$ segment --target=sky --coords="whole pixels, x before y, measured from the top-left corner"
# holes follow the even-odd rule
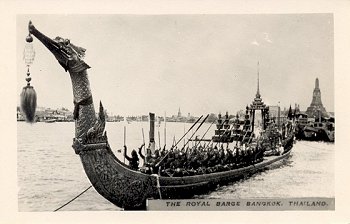
[[[232,115],[252,102],[256,94],[258,63],[260,78],[260,93],[264,102],[268,105],[280,104],[282,108],[298,103],[303,111],[310,105],[316,77],[319,78],[323,104],[328,111],[334,111],[334,83],[333,18],[332,14],[306,14],[212,15],[199,14],[195,15],[17,15],[17,81],[18,97],[25,83],[26,69],[22,56],[27,34],[28,21],[31,20],[39,31],[52,38],[59,36],[70,39],[73,44],[86,48],[85,62],[92,67],[87,71],[96,108],[100,99],[109,113],[123,115],[139,115],[151,112],[162,115],[175,115],[180,107],[183,115],[190,113],[197,116],[209,113],[228,112]],[[37,93],[39,106],[54,108],[66,107],[73,110],[72,88],[70,78],[54,57],[35,37],[33,43],[36,54],[31,70],[32,83]]]

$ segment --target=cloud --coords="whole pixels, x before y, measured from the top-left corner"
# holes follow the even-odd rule
[[[260,45],[255,39],[254,41],[250,43],[253,45],[259,46]]]
[[[264,35],[264,40],[270,43],[273,43],[271,39],[270,38],[268,33],[263,33]]]

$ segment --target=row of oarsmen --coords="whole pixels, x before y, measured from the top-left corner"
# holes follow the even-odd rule
[[[148,148],[145,157],[142,153],[143,144],[139,149],[139,153],[133,150],[130,158],[126,153],[126,146],[124,146],[124,156],[129,162],[129,167],[134,170],[139,170],[144,173],[149,174],[156,174],[164,176],[180,176],[195,175],[235,169],[253,164],[262,161],[264,153],[263,148],[260,144],[253,144],[247,147],[244,145],[240,146],[236,145],[233,149],[227,148],[225,150],[222,144],[220,148],[212,145],[207,147],[199,145],[198,147],[177,149],[176,147],[166,151],[164,146],[162,150],[157,150],[152,154],[150,149]],[[138,153],[144,161],[143,166],[139,168],[139,162]]]

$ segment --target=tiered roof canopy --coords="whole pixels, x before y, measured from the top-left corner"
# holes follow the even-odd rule
[[[261,110],[266,108],[266,106],[262,100],[261,97],[259,87],[259,63],[258,61],[258,65],[257,80],[257,92],[255,97],[252,103],[251,104],[249,109],[256,110]]]

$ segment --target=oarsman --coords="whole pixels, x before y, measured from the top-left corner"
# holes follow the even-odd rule
[[[165,144],[163,148],[160,152],[160,156],[163,157],[166,155],[166,149],[165,151],[166,146]]]
[[[285,139],[286,135],[286,126],[284,122],[282,125],[282,139]],[[288,128],[288,123],[287,126]]]
[[[234,148],[233,157],[234,155],[233,162],[234,160],[233,164],[234,162],[234,168],[239,168],[239,147],[236,145]]]
[[[240,150],[239,146],[235,146],[234,149],[235,147],[234,159],[234,163],[235,163],[237,168],[239,168],[241,160],[240,162],[241,155],[240,157]]]
[[[224,149],[222,146],[219,153],[219,164],[224,165],[226,164],[225,158],[225,154]]]
[[[232,151],[228,148],[227,147],[225,156],[224,158],[224,162],[222,163],[227,164],[232,164],[234,161],[234,157]]]
[[[247,166],[248,162],[248,157],[247,148],[245,148],[245,143],[244,146],[243,144],[244,148],[242,151],[242,158],[243,156],[242,160],[242,164],[243,166]]]
[[[142,153],[142,149],[145,145],[146,144],[142,144],[138,149],[139,149],[138,152],[140,156],[144,161],[145,164],[145,159],[146,159],[144,155]]]
[[[164,168],[167,169],[171,167],[171,163],[175,160],[175,154],[173,150],[174,149],[170,149],[170,150],[167,157],[166,158],[166,159],[163,165]]]
[[[152,173],[154,174],[158,174],[159,168],[159,167],[155,165],[163,158],[160,157],[159,150],[155,150],[154,155],[153,153],[150,159],[149,164],[152,169]]]
[[[151,151],[148,147],[148,149],[146,149],[146,157],[141,157],[144,155],[140,154],[141,158],[145,159],[144,160],[144,163],[142,167],[140,168],[141,172],[148,174],[152,174],[152,168],[150,163],[151,159]]]
[[[182,150],[179,154],[179,160],[180,164],[179,162],[179,167],[177,168],[185,168],[187,160],[186,153],[183,151]]]
[[[261,146],[260,139],[258,139],[256,143],[256,146],[254,148],[254,155],[253,159],[254,163],[256,163],[260,162]]]
[[[200,166],[204,168],[208,167],[208,162],[210,158],[210,152],[206,151],[202,153],[199,159],[200,161]]]
[[[136,151],[134,149],[131,153],[131,157],[128,156],[126,152],[127,152],[127,148],[128,147],[124,146],[124,154],[125,158],[129,161],[129,167],[134,170],[138,170],[139,163],[139,159]]]
[[[178,177],[192,175],[196,175],[208,173],[217,172],[244,167],[259,162],[263,159],[266,144],[270,145],[271,143],[264,132],[261,138],[249,144],[236,144],[233,150],[226,146],[225,150],[222,145],[213,147],[213,145],[205,150],[200,145],[196,148],[184,148],[179,149],[175,148],[170,150],[166,155],[164,149],[161,151],[157,150],[151,157],[149,166],[153,173],[157,173],[161,175]],[[167,156],[164,161],[160,170],[155,166],[165,155]],[[271,138],[276,137],[277,132],[272,127],[270,135]]]
[[[211,150],[208,155],[209,158],[207,164],[208,167],[212,167],[216,165],[216,155],[214,150]]]
[[[247,150],[247,155],[246,162],[247,160],[247,165],[251,165],[253,162],[254,157],[253,150],[251,146],[249,146]]]
[[[192,158],[190,158],[189,167],[190,169],[194,169],[197,170],[200,166],[200,155],[197,151],[197,153],[193,153],[192,156]]]

